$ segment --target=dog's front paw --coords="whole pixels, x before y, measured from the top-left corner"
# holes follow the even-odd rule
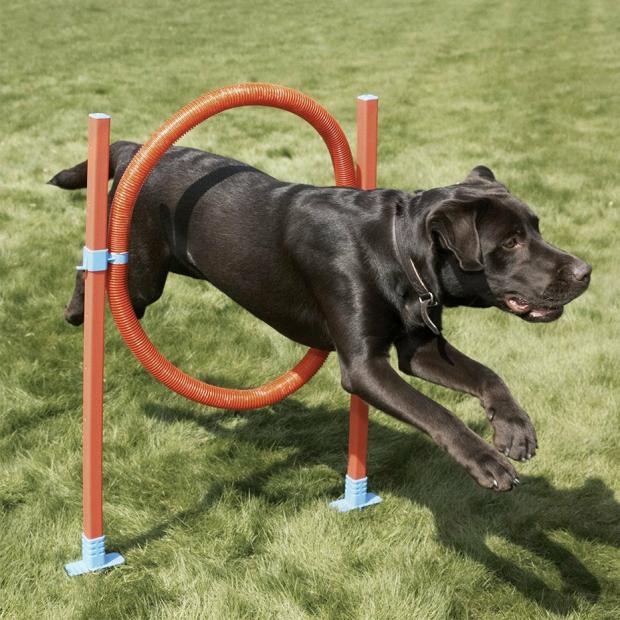
[[[536,433],[527,413],[514,403],[511,403],[507,406],[492,409],[491,421],[494,431],[493,442],[498,451],[515,460],[526,461],[535,455],[537,447]]]
[[[513,465],[492,447],[484,442],[484,448],[479,447],[475,454],[465,465],[466,470],[476,481],[480,485],[487,488],[498,491],[509,491],[515,486],[519,484],[518,474]]]
[[[460,432],[458,437],[447,443],[447,450],[478,484],[486,488],[498,491],[510,491],[514,486],[519,484],[518,474],[513,465],[492,446],[468,428]]]

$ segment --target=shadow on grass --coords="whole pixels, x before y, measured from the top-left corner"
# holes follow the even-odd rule
[[[595,603],[602,593],[599,581],[573,553],[549,536],[554,532],[567,532],[577,538],[617,547],[620,506],[614,499],[612,491],[599,478],[589,478],[581,488],[563,490],[555,488],[542,476],[521,476],[522,485],[512,493],[497,494],[477,487],[446,454],[420,434],[379,425],[370,421],[372,491],[399,494],[431,510],[435,519],[438,539],[444,546],[479,562],[499,578],[548,611],[566,615],[585,602]],[[147,405],[145,412],[149,417],[165,422],[190,421],[219,437],[233,439],[238,446],[245,444],[267,451],[286,448],[292,455],[276,464],[234,479],[233,486],[244,494],[257,495],[276,505],[289,501],[309,502],[311,490],[293,500],[283,491],[265,490],[265,484],[274,476],[292,468],[320,464],[339,470],[344,470],[343,454],[346,449],[346,411],[335,411],[326,407],[307,407],[292,398],[267,410],[244,412],[222,411],[199,413],[189,408],[167,408],[154,404]],[[218,500],[230,482],[216,482],[213,488],[194,507],[173,515],[166,521],[132,539],[116,542],[121,551],[165,537],[170,528],[198,517]],[[547,585],[530,564],[526,567],[493,551],[488,544],[488,537],[499,538],[538,557],[540,561],[555,568],[563,584],[558,590]],[[397,472],[414,462],[416,478],[399,486],[395,482]],[[231,420],[242,418],[245,423],[229,429]],[[343,490],[339,487],[334,489],[334,499]]]

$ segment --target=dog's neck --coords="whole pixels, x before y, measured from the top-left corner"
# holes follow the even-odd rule
[[[420,310],[420,314],[423,321],[427,328],[437,335],[441,334],[441,329],[432,320],[428,310],[440,304],[434,294],[426,284],[417,266],[412,251],[406,248],[403,238],[403,229],[406,224],[406,216],[402,205],[397,204],[392,215],[392,244],[395,255],[401,267],[414,291],[417,296]],[[423,264],[419,260],[418,263]]]

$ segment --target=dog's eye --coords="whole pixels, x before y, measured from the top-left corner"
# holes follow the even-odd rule
[[[512,249],[519,245],[519,241],[517,237],[511,237],[502,244],[503,247],[507,249]]]

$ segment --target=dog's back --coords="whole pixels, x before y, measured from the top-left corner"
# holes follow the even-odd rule
[[[306,194],[320,191],[320,188],[282,182],[253,167],[233,159],[186,147],[173,147],[164,154],[147,179],[136,202],[133,214],[130,250],[129,287],[137,314],[161,295],[167,274],[171,272],[209,281],[242,306],[292,339],[309,344],[332,348],[317,304],[299,271],[287,242],[292,214],[306,199]],[[124,141],[111,144],[109,178],[114,179],[110,195],[110,203],[126,168],[139,149],[139,144]],[[87,162],[82,162],[55,175],[48,183],[66,189],[86,188]],[[65,313],[66,320],[75,324],[81,324],[83,309],[79,299],[72,299]],[[319,340],[308,341],[309,333],[322,334]],[[320,236],[329,235],[330,227],[324,226]],[[318,234],[311,231],[307,221],[304,234]],[[82,289],[75,287],[79,298]]]

